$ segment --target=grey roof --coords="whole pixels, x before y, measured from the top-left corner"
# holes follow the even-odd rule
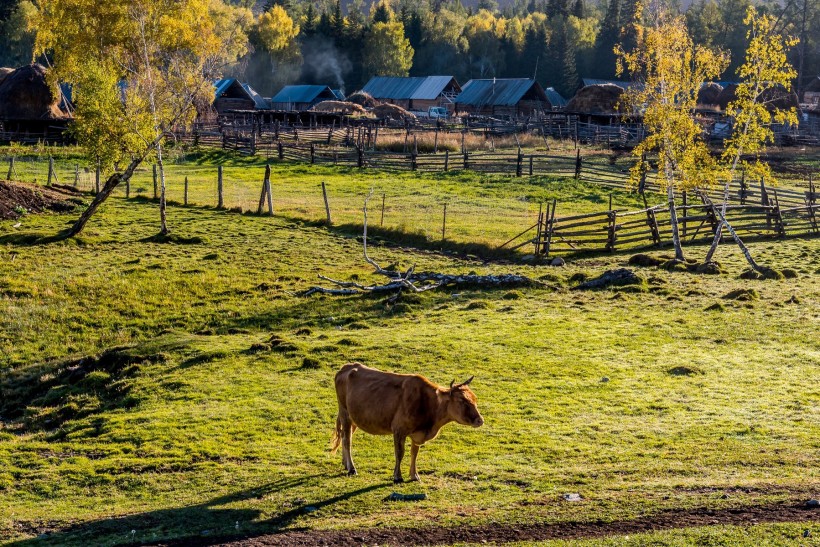
[[[477,106],[511,106],[516,105],[533,87],[540,100],[548,102],[548,99],[540,85],[535,80],[523,78],[515,79],[505,79],[496,78],[492,79],[474,79],[469,81],[454,101],[457,104],[463,104]]]
[[[322,95],[328,99],[333,99],[336,97],[332,90],[327,86],[319,85],[288,85],[283,88],[270,100],[274,103],[310,103]]]
[[[407,100],[411,99],[422,100],[436,100],[441,94],[452,82],[456,90],[460,90],[460,86],[453,76],[402,77],[375,76],[361,89],[377,99]]]
[[[610,84],[617,86],[623,89],[627,89],[634,86],[638,86],[639,84],[635,82],[616,80],[599,79],[589,78],[582,78],[583,86],[597,85]]]
[[[555,107],[565,107],[568,101],[559,93],[552,87],[548,87],[544,90],[550,103]]]
[[[248,94],[253,100],[255,104],[255,108],[260,109],[268,109],[269,107],[268,100],[264,98],[259,94],[247,83],[240,84]]]

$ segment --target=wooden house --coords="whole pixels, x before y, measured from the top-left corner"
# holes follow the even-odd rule
[[[451,76],[403,77],[378,76],[373,78],[361,89],[364,93],[368,94],[378,102],[397,105],[408,110],[426,111],[430,106],[444,106],[452,110],[453,100],[462,90],[455,78]]]
[[[466,83],[462,91],[454,100],[455,108],[458,113],[497,116],[528,116],[551,111],[553,107],[541,85],[536,80],[523,78],[511,79],[494,78],[492,79],[473,79]]]
[[[336,92],[327,86],[317,85],[287,85],[271,98],[271,109],[281,111],[306,111],[315,105],[323,101],[332,100],[345,100],[340,91]]]

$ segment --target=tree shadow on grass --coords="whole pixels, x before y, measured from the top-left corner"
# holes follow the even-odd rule
[[[297,499],[291,509],[259,521],[262,510],[254,508],[222,507],[247,500],[262,499],[267,495],[284,493],[317,479],[330,479],[332,475],[316,474],[310,476],[283,479],[268,484],[218,497],[201,504],[153,511],[131,515],[82,523],[51,533],[30,526],[28,532],[40,534],[37,538],[16,541],[7,545],[17,547],[27,547],[37,545],[91,545],[104,543],[114,545],[143,545],[147,544],[208,546],[232,540],[279,532],[290,525],[300,517],[331,507],[335,504],[392,485],[388,482],[375,484],[347,491],[322,500],[308,501]]]

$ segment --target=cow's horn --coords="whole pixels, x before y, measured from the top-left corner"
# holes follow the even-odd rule
[[[450,387],[449,389],[452,390],[454,386],[455,382],[455,380],[454,378],[451,382]]]
[[[471,376],[470,378],[461,384],[459,385],[464,386],[465,386],[470,384],[474,378],[474,376]]]

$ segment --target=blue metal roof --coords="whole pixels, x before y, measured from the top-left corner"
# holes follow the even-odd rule
[[[328,99],[334,99],[335,95],[331,89],[327,86],[319,85],[288,85],[278,92],[271,100],[272,103],[309,103],[313,101],[321,95]]]
[[[549,87],[544,90],[547,97],[552,106],[557,107],[563,107],[569,102],[552,87]]]
[[[226,92],[228,89],[236,80],[235,78],[226,78],[217,81],[214,85],[216,89],[215,92],[215,98],[219,98],[222,94]]]
[[[543,89],[535,80],[523,78],[515,79],[505,79],[495,78],[493,79],[474,79],[469,81],[454,101],[457,104],[477,106],[512,106],[516,104],[532,89],[541,101],[550,102]]]
[[[377,99],[406,100],[412,99],[421,100],[436,100],[441,94],[452,82],[454,87],[457,91],[461,89],[453,76],[402,77],[375,76],[361,89]]]

